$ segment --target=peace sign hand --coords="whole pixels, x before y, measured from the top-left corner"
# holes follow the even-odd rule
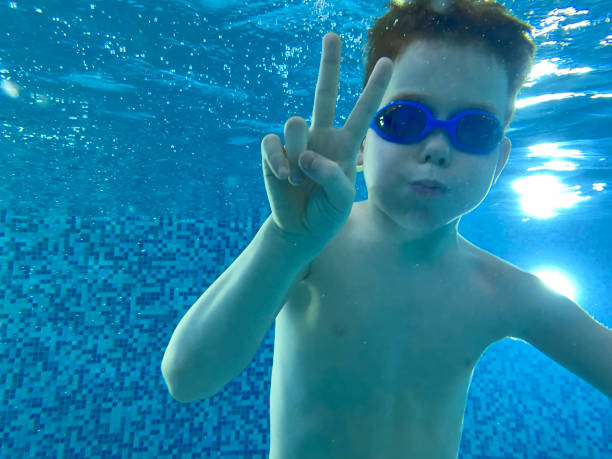
[[[274,222],[282,237],[295,244],[300,243],[308,250],[313,250],[317,253],[341,230],[350,214],[355,196],[356,158],[359,147],[376,112],[391,77],[393,62],[384,56],[376,64],[367,84],[343,127],[338,129],[333,129],[334,115],[338,93],[341,49],[341,39],[336,33],[327,33],[324,38],[310,130],[304,119],[296,116],[289,119],[284,126],[285,146],[281,144],[280,138],[274,134],[265,135],[261,143],[264,180]],[[300,184],[299,176],[304,177]]]

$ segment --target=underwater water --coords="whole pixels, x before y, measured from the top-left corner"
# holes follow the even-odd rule
[[[0,292],[1,457],[266,457],[269,444],[269,393],[274,331],[272,326],[251,364],[213,399],[180,405],[170,397],[159,367],[172,330],[189,307],[246,247],[270,212],[262,176],[260,142],[267,133],[282,134],[284,122],[291,116],[310,117],[323,35],[333,30],[344,40],[336,124],[341,127],[360,94],[363,76],[361,54],[367,27],[386,10],[384,1],[148,1],[5,1],[0,4],[0,268],[3,288]],[[520,94],[508,134],[513,146],[508,165],[483,203],[460,222],[459,231],[471,242],[527,271],[536,273],[606,326],[612,328],[611,197],[612,39],[610,1],[504,1],[514,14],[533,25],[537,51],[533,73]],[[507,339],[490,346],[476,367],[465,412],[460,458],[612,458],[612,400],[523,341]],[[356,202],[368,198],[362,174],[358,173]]]

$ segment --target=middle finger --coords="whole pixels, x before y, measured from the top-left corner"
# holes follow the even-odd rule
[[[334,33],[328,33],[323,38],[323,46],[318,77],[315,94],[311,128],[322,128],[333,127],[334,115],[338,91],[340,65],[341,49],[342,44],[339,36]]]

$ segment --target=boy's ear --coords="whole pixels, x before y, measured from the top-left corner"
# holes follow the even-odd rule
[[[495,173],[493,184],[495,184],[498,178],[505,166],[509,157],[511,149],[511,142],[508,137],[504,136],[502,140],[501,146],[501,150],[499,156],[498,162]]]

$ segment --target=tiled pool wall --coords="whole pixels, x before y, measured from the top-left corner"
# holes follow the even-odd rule
[[[0,411],[2,457],[198,457],[266,458],[269,444],[269,393],[274,331],[272,326],[251,365],[212,399],[182,405],[170,397],[160,371],[162,355],[174,328],[189,307],[250,242],[268,214],[238,216],[233,220],[127,217],[123,219],[60,217],[20,217],[1,211],[0,248],[2,282],[0,315],[2,403]],[[507,339],[490,347],[476,368],[466,408],[460,458],[612,458],[612,401],[525,343]],[[469,228],[480,242],[494,246],[496,240]],[[509,236],[505,251],[526,244]],[[610,314],[603,321],[610,324]]]

